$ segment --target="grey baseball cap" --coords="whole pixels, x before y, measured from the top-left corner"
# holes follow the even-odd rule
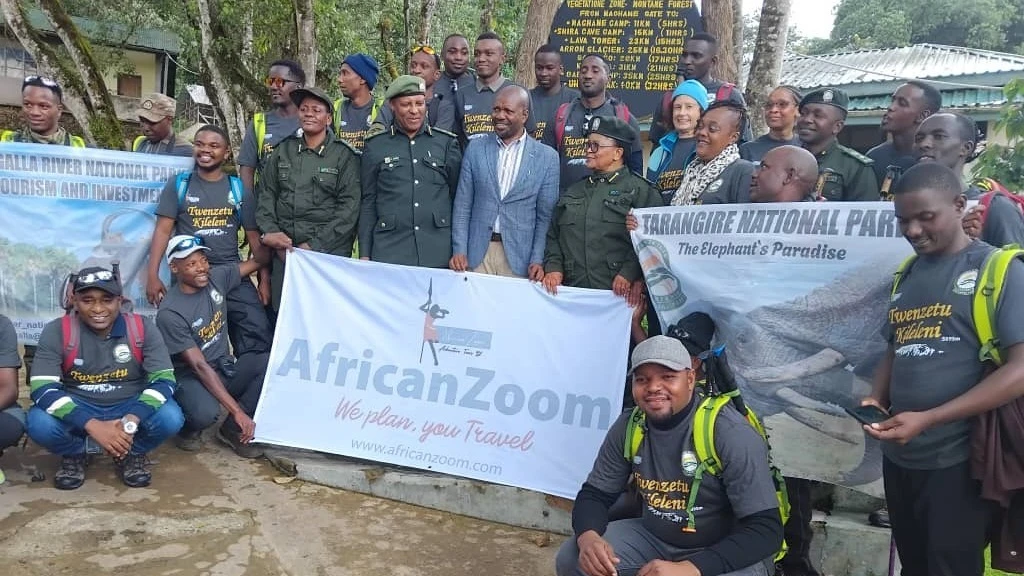
[[[689,353],[680,340],[666,336],[659,335],[646,339],[634,348],[631,358],[631,368],[629,373],[631,374],[640,366],[647,364],[659,364],[671,370],[679,371],[692,369],[692,361]]]

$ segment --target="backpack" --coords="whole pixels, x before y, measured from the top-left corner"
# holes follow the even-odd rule
[[[560,153],[562,149],[563,140],[567,119],[570,114],[575,101],[561,104],[556,111],[554,128],[556,148]],[[615,116],[627,122],[632,116],[626,104],[613,98],[608,98],[612,106]]]
[[[67,133],[65,140],[64,145],[76,148],[87,148],[86,143],[83,138]],[[8,130],[4,130],[0,135],[0,142],[26,142],[30,143],[30,141],[22,140],[18,132]]]
[[[661,106],[662,108],[662,118],[667,130],[671,132],[672,126],[672,95],[674,90],[664,92]],[[724,83],[716,90],[715,97],[715,101],[721,101],[728,100],[731,96],[734,89],[735,85],[731,83]]]
[[[720,476],[724,466],[715,447],[715,423],[723,409],[736,409],[765,441],[769,451],[769,463],[783,526],[789,520],[790,508],[784,477],[771,461],[771,449],[766,431],[757,415],[743,402],[725,358],[724,347],[703,353],[700,358],[704,363],[706,374],[704,385],[707,394],[695,408],[692,429],[692,441],[698,464],[694,473],[685,510],[687,524],[683,531],[693,533],[696,529],[693,511],[704,475]],[[622,457],[632,464],[640,449],[645,433],[645,415],[639,407],[634,407],[628,419]],[[777,563],[785,556],[788,547],[784,539],[774,559]]]
[[[1024,197],[1011,192],[997,181],[990,178],[981,178],[972,183],[983,192],[978,199],[979,204],[985,207],[986,211],[981,215],[981,224],[983,226],[988,214],[988,209],[993,199],[997,195],[1001,195],[1012,201],[1020,214],[1024,217]]]
[[[998,366],[1002,365],[1004,361],[1000,343],[996,337],[994,326],[996,319],[996,312],[1009,266],[1014,259],[1024,258],[1024,250],[1016,245],[1009,245],[1002,248],[998,248],[986,257],[979,271],[972,301],[972,316],[975,332],[981,344],[979,351],[979,361],[984,362],[991,362]],[[902,262],[895,273],[891,296],[895,296],[900,282],[906,275],[916,258],[916,254],[909,257]]]
[[[230,198],[229,198],[234,206],[236,218],[241,222],[241,209],[243,198],[243,184],[240,178],[236,176],[229,176]],[[189,171],[184,171],[176,175],[175,185],[177,192],[179,206],[184,205],[190,179],[193,174]]]
[[[61,319],[63,346],[62,373],[66,374],[70,372],[78,355],[80,342],[81,323],[76,313],[72,312],[64,315]],[[126,323],[128,343],[133,357],[141,367],[144,357],[143,350],[144,346],[145,330],[142,316],[132,313],[122,313],[121,315]]]
[[[147,137],[139,135],[141,136],[136,137],[133,142],[131,151],[136,152],[139,150],[146,138]]]

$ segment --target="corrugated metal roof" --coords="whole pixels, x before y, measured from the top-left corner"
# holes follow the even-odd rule
[[[1006,101],[1004,93],[999,90],[969,89],[941,90],[943,108],[955,108],[996,107],[1003,105]],[[890,105],[891,97],[887,95],[880,95],[876,96],[851,97],[849,111],[859,111],[884,110]]]
[[[991,73],[1024,72],[1024,56],[968,48],[929,44],[918,44],[907,47],[859,51],[812,56],[805,56],[787,53],[782,64],[781,83],[805,89],[823,86],[841,87],[847,85],[915,78],[921,79],[972,76]]]
[[[168,31],[155,28],[138,28],[130,31],[126,25],[115,23],[102,23],[92,20],[75,16],[72,19],[81,32],[93,42],[102,43],[113,40],[122,41],[129,47],[139,48],[151,52],[169,52],[177,55],[181,50],[181,43],[178,36]],[[38,30],[50,33],[54,32],[53,27],[46,15],[39,9],[32,8],[28,10],[29,24]],[[0,22],[6,23],[4,17],[0,14]]]

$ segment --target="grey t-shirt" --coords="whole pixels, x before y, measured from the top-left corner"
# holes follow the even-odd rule
[[[238,241],[239,211],[241,216],[241,226],[247,230],[256,230],[255,207],[247,191],[243,191],[241,210],[236,210],[231,194],[229,176],[215,182],[207,181],[193,173],[188,181],[185,198],[179,203],[175,177],[170,178],[162,191],[156,211],[157,216],[175,219],[175,233],[200,236],[210,251],[207,256],[212,264],[238,263]]]
[[[730,533],[736,521],[756,513],[777,508],[778,504],[768,462],[766,443],[736,410],[726,407],[720,413],[715,424],[715,447],[723,465],[722,477],[705,474],[701,482],[693,510],[695,515],[695,532],[685,532],[681,529],[686,526],[686,505],[693,479],[683,472],[682,458],[685,451],[692,451],[693,411],[678,424],[666,431],[648,426],[638,452],[639,464],[627,462],[623,455],[629,411],[624,412],[609,429],[587,480],[595,489],[608,494],[619,494],[625,489],[628,477],[633,476],[644,501],[642,520],[644,527],[664,542],[684,549],[699,549],[713,545]],[[696,394],[692,402],[700,402]]]
[[[902,155],[898,154],[894,146],[889,142],[885,142],[870,149],[866,154],[867,157],[874,161],[873,168],[878,182],[880,186],[883,184],[887,173],[890,166],[895,166],[897,170],[896,178],[917,163],[917,158],[913,155]]]
[[[237,264],[211,267],[209,274],[209,283],[204,289],[192,294],[183,293],[178,284],[171,287],[160,304],[157,316],[157,324],[166,341],[168,352],[172,354],[175,370],[189,371],[178,355],[192,348],[199,348],[210,365],[215,367],[221,360],[229,357],[225,295],[242,282]]]
[[[992,196],[980,238],[983,242],[999,247],[1011,244],[1024,245],[1024,216],[1014,201],[999,194]],[[968,199],[976,200],[983,194],[977,187],[971,186],[964,192]]]
[[[62,369],[64,349],[62,322],[60,317],[45,325],[40,336],[32,367],[31,378],[54,377],[60,381],[66,393],[75,398],[81,398],[98,406],[110,406],[138,396],[149,386],[149,376],[172,368],[165,343],[155,323],[149,317],[143,317],[143,361],[141,367],[132,354],[126,323],[120,316],[107,337],[100,337],[82,322],[78,353],[68,374],[64,374]]]
[[[533,88],[530,92],[531,109],[529,114],[536,121],[536,129],[532,134],[535,139],[542,140],[545,127],[549,123],[553,123],[558,108],[561,104],[571,102],[581,96],[578,91],[562,85],[560,91],[551,97],[538,87]]]
[[[790,145],[798,147],[802,147],[801,141],[795,136],[789,140],[776,140],[766,134],[754,140],[740,144],[739,149],[741,158],[753,162],[758,162],[763,158],[766,153],[775,148],[786,145]]]
[[[972,305],[977,277],[983,261],[994,248],[982,242],[972,242],[967,248],[952,256],[920,256],[913,263],[901,281],[890,305],[886,336],[896,353],[890,381],[891,412],[922,411],[937,407],[965,393],[981,381],[986,368],[978,359],[980,345],[972,320]],[[888,442],[882,444],[884,455],[898,465],[910,469],[941,469],[965,462],[970,456],[970,421],[961,420],[930,428],[903,446]],[[1009,347],[1024,341],[1024,317],[1019,313],[1024,307],[1024,263],[1014,260],[1009,268],[996,314],[995,330],[1002,347]]]
[[[17,346],[18,345],[16,329],[10,319],[6,316],[0,314],[0,368],[21,368],[21,359],[18,353]]]
[[[270,152],[284,139],[296,133],[300,127],[299,119],[297,115],[295,117],[283,118],[274,111],[265,112],[266,131],[262,142],[257,144],[253,121],[249,122],[238,157],[237,165],[258,168],[262,168],[262,160],[269,156]]]
[[[378,108],[378,113],[381,108],[385,107],[384,104],[377,104],[373,98],[361,107],[355,106],[351,100],[346,99],[342,101],[340,113],[340,124],[337,128],[337,136],[346,141],[358,150],[362,150],[364,141],[367,131],[374,120],[374,107]]]
[[[442,73],[441,78],[435,83],[433,88],[435,95],[440,95],[454,103],[457,92],[467,89],[473,86],[476,80],[475,74],[473,70],[468,69],[456,79],[448,77],[447,73]]]

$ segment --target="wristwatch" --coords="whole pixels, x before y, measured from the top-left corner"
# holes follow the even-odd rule
[[[134,435],[138,429],[138,425],[135,421],[128,419],[127,416],[122,417],[121,421],[124,432],[130,435]]]

